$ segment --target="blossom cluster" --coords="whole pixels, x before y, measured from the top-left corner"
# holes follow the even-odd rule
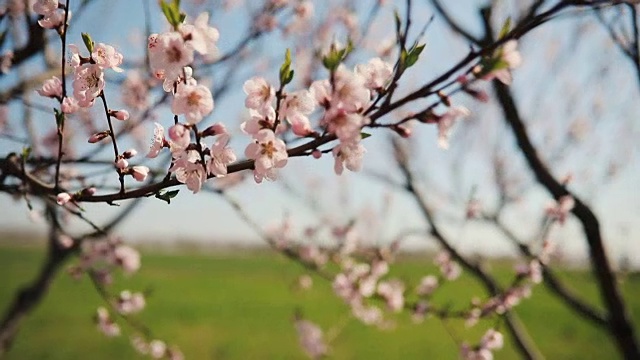
[[[361,129],[371,121],[364,113],[376,92],[383,91],[392,74],[392,66],[377,57],[367,63],[358,65],[351,71],[341,64],[332,74],[331,80],[327,79],[314,81],[308,88],[286,93],[282,88],[276,92],[275,88],[263,77],[255,77],[246,81],[243,88],[246,94],[245,106],[250,110],[250,119],[242,123],[242,130],[253,138],[253,142],[248,145],[245,151],[246,156],[255,161],[254,178],[258,183],[265,179],[274,180],[277,176],[277,169],[284,167],[287,162],[288,156],[284,142],[276,136],[290,128],[294,135],[301,137],[318,137],[320,132],[314,129],[309,117],[319,106],[323,111],[318,126],[324,133],[334,135],[340,142],[332,151],[335,161],[334,171],[340,175],[345,167],[352,171],[358,171],[362,165],[362,160],[365,150],[361,142]],[[319,157],[322,153],[315,151],[314,156]]]
[[[112,282],[112,271],[117,268],[121,268],[126,274],[133,274],[141,267],[140,256],[137,250],[123,243],[121,239],[112,237],[101,240],[81,243],[81,249],[80,260],[78,265],[70,269],[70,273],[75,276],[79,276],[86,272],[90,272],[99,283],[104,284],[108,284]]]

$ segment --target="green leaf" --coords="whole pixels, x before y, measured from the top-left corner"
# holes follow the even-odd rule
[[[179,190],[174,190],[170,191],[164,192],[159,192],[155,194],[155,197],[166,202],[168,203],[166,204],[170,204],[171,200],[172,199],[176,197],[179,192]]]
[[[281,86],[282,86],[286,85],[292,81],[294,73],[294,71],[290,69],[292,61],[291,58],[291,53],[290,49],[287,49],[285,55],[285,59],[283,63],[280,68],[279,75]]]
[[[183,23],[184,19],[186,18],[186,14],[180,11],[180,1],[175,0],[171,3],[167,3],[163,0],[160,3],[161,9],[167,20],[176,30],[179,25]]]
[[[32,148],[30,147],[23,147],[22,151],[21,156],[24,162],[25,161],[29,158],[29,157],[32,151]]]
[[[360,135],[361,135],[361,139],[365,139],[373,135],[371,135],[371,134],[363,132],[361,132]]]
[[[414,45],[406,55],[406,57],[404,60],[405,69],[410,67],[414,65],[418,60],[420,55],[424,49],[425,48],[425,44],[421,45]]]
[[[89,53],[92,53],[94,48],[94,43],[91,37],[88,33],[81,33],[82,39]]]
[[[346,47],[339,49],[334,46],[333,45],[331,49],[328,54],[324,56],[322,60],[324,67],[333,72],[353,50],[353,44],[350,38],[348,40]]]
[[[54,108],[55,117],[56,119],[56,123],[59,128],[61,128],[64,126],[65,114],[57,109]]]
[[[498,39],[502,39],[503,38],[510,32],[511,28],[511,17],[508,17],[502,27],[499,33],[498,38]]]
[[[290,70],[291,62],[291,52],[289,48],[286,49],[284,61],[280,68],[279,72],[280,76],[281,82],[285,82],[283,80],[287,77]]]

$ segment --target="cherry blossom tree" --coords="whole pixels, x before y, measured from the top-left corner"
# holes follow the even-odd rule
[[[140,253],[118,236],[117,226],[142,203],[159,200],[169,204],[183,188],[196,197],[212,192],[224,200],[270,247],[330,283],[353,317],[370,326],[386,327],[397,313],[408,312],[417,323],[429,317],[463,319],[471,327],[481,319],[497,318],[505,329],[487,328],[480,339],[465,339],[457,350],[464,359],[489,359],[504,345],[504,331],[524,359],[543,357],[513,309],[531,296],[533,286],[547,286],[566,306],[590,323],[606,330],[624,358],[640,358],[640,347],[603,240],[598,217],[566,179],[558,179],[536,148],[511,87],[525,58],[520,52],[521,42],[551,22],[588,15],[607,32],[622,54],[638,68],[638,28],[635,2],[615,0],[540,0],[478,6],[481,32],[468,30],[442,1],[424,1],[433,17],[417,18],[415,1],[333,1],[329,5],[308,0],[220,1],[142,1],[145,16],[137,24],[144,34],[142,54],[127,53],[125,44],[100,42],[105,35],[77,25],[95,1],[11,0],[0,9],[1,74],[0,138],[4,152],[0,161],[0,190],[45,218],[49,228],[48,254],[36,279],[18,292],[4,313],[0,327],[0,355],[8,351],[24,318],[42,301],[59,270],[68,265],[73,277],[89,277],[105,304],[96,304],[95,323],[106,336],[130,336],[135,349],[154,358],[182,359],[178,344],[154,337],[133,315],[143,310],[147,301],[140,290],[111,291],[114,271],[134,274],[141,266]],[[502,222],[501,213],[511,202],[502,160],[494,162],[501,202],[490,212],[477,197],[463,197],[464,221],[486,221],[517,246],[519,259],[507,286],[453,241],[441,223],[421,175],[415,148],[426,140],[414,135],[422,128],[434,128],[441,151],[456,151],[456,131],[482,122],[490,102],[500,110],[535,185],[544,188],[554,200],[545,208],[537,242],[527,243]],[[363,246],[361,222],[334,223],[322,221],[296,235],[288,218],[279,227],[268,229],[257,223],[229,191],[243,181],[259,188],[264,181],[287,183],[291,164],[330,157],[336,177],[362,171],[367,157],[379,156],[383,148],[394,171],[366,171],[395,191],[409,194],[427,228],[417,232],[437,243],[436,274],[425,274],[416,285],[391,277],[388,271],[408,234],[402,232],[389,244],[375,247]],[[548,233],[574,219],[580,224],[603,305],[598,309],[575,294],[555,274],[550,260],[555,250]],[[436,18],[468,47],[464,55],[444,65],[433,79],[419,76],[427,49],[424,39]],[[470,299],[468,307],[452,309],[431,299],[446,281],[454,281],[464,270],[486,289],[486,297]],[[304,351],[313,359],[331,353],[327,335],[310,320],[313,314],[295,314],[295,327]],[[83,207],[89,203],[119,207],[114,218],[99,224]],[[224,14],[240,9],[247,20],[245,29],[221,29],[216,24]],[[223,99],[234,104],[244,121],[230,121],[235,115],[220,112]],[[628,15],[632,27],[619,26],[608,19],[616,13]],[[237,32],[233,46],[222,45],[225,34]],[[103,182],[91,176],[96,168],[108,175]],[[83,223],[91,230],[78,232],[70,223]],[[38,126],[34,125],[33,109],[38,109]],[[233,90],[241,96],[224,97]]]

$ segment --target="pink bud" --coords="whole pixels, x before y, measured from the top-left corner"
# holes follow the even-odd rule
[[[316,149],[312,152],[312,156],[316,159],[320,159],[322,155],[322,152]]]
[[[141,182],[145,180],[148,174],[149,170],[149,168],[145,166],[133,166],[131,169],[131,174],[134,178],[137,181]]]
[[[67,249],[73,246],[74,242],[73,238],[65,234],[60,234],[58,237],[58,243],[62,248]]]
[[[124,121],[129,119],[129,112],[125,110],[116,110],[118,111],[113,111],[111,115],[115,117],[117,119],[121,121]]]
[[[456,81],[460,84],[465,85],[468,81],[466,75],[462,74],[456,78]]]
[[[90,137],[88,140],[89,143],[96,143],[104,139],[109,136],[109,132],[108,131],[104,131],[102,132],[96,133],[90,136]]]
[[[121,156],[125,159],[129,159],[137,155],[137,150],[134,149],[130,149],[126,151]]]
[[[82,196],[91,196],[95,194],[96,190],[96,188],[94,187],[88,187],[90,188],[86,188],[81,191]]]
[[[397,134],[404,138],[408,138],[410,137],[412,133],[411,129],[408,128],[400,125],[396,125],[398,126],[394,126],[393,129]]]
[[[129,164],[127,160],[123,158],[119,158],[115,163],[116,167],[121,170],[122,170],[128,167]]]
[[[71,195],[65,192],[61,193],[59,193],[56,198],[56,203],[57,201],[58,205],[63,205],[71,201],[72,197]]]
[[[219,135],[228,133],[227,132],[227,130],[224,124],[220,123],[217,123],[207,128],[202,132],[202,136],[205,137]]]

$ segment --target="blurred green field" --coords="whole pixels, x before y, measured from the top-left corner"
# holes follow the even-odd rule
[[[451,321],[446,325],[453,334],[453,339],[439,319],[429,319],[420,325],[413,324],[407,316],[398,316],[396,329],[383,331],[365,326],[349,318],[347,307],[331,293],[329,284],[314,276],[314,287],[308,291],[293,291],[296,278],[304,272],[299,266],[275,254],[251,251],[218,254],[192,253],[166,254],[143,250],[143,267],[139,273],[129,278],[118,278],[116,289],[152,290],[146,307],[139,317],[153,330],[155,336],[179,345],[188,359],[297,359],[305,357],[298,345],[292,319],[295,310],[300,308],[306,317],[327,329],[341,329],[331,344],[331,358],[340,359],[457,359],[457,339],[477,341],[486,328],[496,323],[482,323],[468,330],[458,321]],[[99,333],[92,321],[95,308],[103,303],[87,279],[76,281],[61,272],[45,300],[24,324],[7,359],[142,359],[131,347],[126,337],[108,339]],[[540,287],[534,289],[534,296],[516,309],[543,353],[549,359],[609,359],[618,357],[615,349],[604,333],[578,318]],[[0,305],[3,311],[17,288],[33,277],[43,256],[43,252],[34,248],[0,245]],[[484,294],[472,279],[464,277],[444,286],[435,302],[449,300],[453,306],[466,304],[474,294]],[[435,270],[428,258],[411,258],[394,265],[392,274],[413,283],[422,276]],[[630,276],[621,284],[636,324],[640,325],[640,277]],[[561,275],[574,284],[574,288],[596,304],[600,301],[589,274],[579,271],[567,272]],[[494,264],[494,271],[504,280],[508,279],[511,267],[503,262]],[[507,341],[506,348],[496,353],[496,359],[512,359],[518,356]]]

